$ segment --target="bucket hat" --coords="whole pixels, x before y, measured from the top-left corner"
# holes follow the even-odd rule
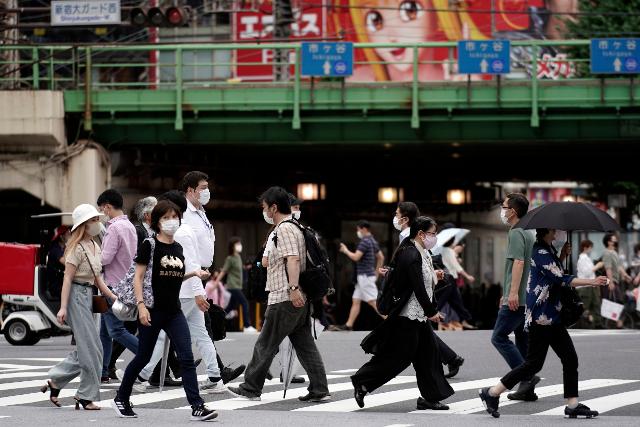
[[[102,214],[93,206],[89,204],[81,204],[75,208],[72,214],[73,224],[71,231],[72,232],[80,225],[92,218],[102,216]]]

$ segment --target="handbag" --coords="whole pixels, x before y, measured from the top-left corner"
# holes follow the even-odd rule
[[[214,341],[220,341],[226,339],[226,313],[224,309],[220,306],[215,304],[210,304],[208,312],[211,322],[211,339]]]
[[[567,327],[573,326],[582,316],[584,312],[584,305],[575,288],[568,286],[562,286],[560,289],[560,301],[562,305],[560,316],[562,323]]]
[[[109,307],[106,297],[102,295],[92,295],[92,312],[101,314],[107,312]],[[82,249],[92,272],[95,280],[94,285],[95,286],[98,279],[97,275],[94,270],[90,260],[88,256],[87,252],[81,243],[78,243]]]
[[[137,263],[133,261],[131,266],[124,278],[118,283],[111,288],[121,304],[115,305],[111,308],[117,318],[124,321],[136,320],[138,315],[137,304],[134,287],[134,280]],[[150,260],[145,271],[143,279],[143,301],[146,307],[152,308],[154,304],[152,281],[153,262],[155,247],[155,240],[152,236],[151,238],[144,239],[150,241],[151,249]]]

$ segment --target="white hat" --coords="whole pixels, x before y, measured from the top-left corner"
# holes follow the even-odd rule
[[[99,217],[103,215],[93,206],[89,204],[81,204],[75,208],[72,214],[73,224],[71,231],[72,232],[80,225],[94,217]]]

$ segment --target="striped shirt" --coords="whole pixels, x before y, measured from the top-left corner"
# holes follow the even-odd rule
[[[358,275],[374,276],[376,263],[375,255],[380,251],[378,244],[371,234],[362,238],[357,247],[356,251],[360,251],[364,254],[356,264],[356,270]]]
[[[289,283],[285,266],[287,257],[298,256],[300,260],[300,272],[304,271],[306,266],[306,248],[303,234],[297,226],[291,223],[280,223],[275,230],[275,244],[268,256],[267,283],[267,289],[269,290],[268,305],[270,305],[290,300],[288,291]],[[294,283],[296,286],[300,283]]]

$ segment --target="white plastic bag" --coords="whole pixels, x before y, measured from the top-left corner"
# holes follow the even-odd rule
[[[605,318],[617,321],[620,319],[624,306],[620,304],[604,298],[603,297],[601,307],[601,316]]]

